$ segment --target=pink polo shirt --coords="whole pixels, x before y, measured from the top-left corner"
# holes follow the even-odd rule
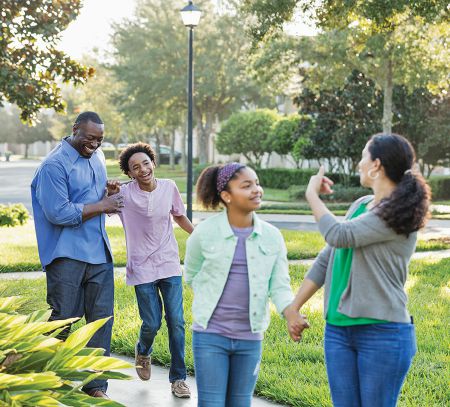
[[[120,217],[125,231],[127,252],[126,280],[128,285],[138,285],[173,276],[181,275],[178,247],[173,230],[171,214],[177,216],[185,214],[185,208],[181,197],[176,185],[172,180],[164,179],[157,179],[157,186],[152,192],[142,191],[136,181],[121,186],[121,193],[124,198],[124,205]]]

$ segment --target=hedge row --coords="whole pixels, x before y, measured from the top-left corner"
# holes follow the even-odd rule
[[[272,168],[268,169],[255,169],[261,185],[266,188],[286,189],[292,186],[299,186],[307,184],[311,176],[318,171],[315,169],[291,169]],[[368,190],[360,187],[359,175],[355,175],[346,178],[349,183],[349,187],[338,185],[335,189],[336,193],[332,199],[338,201],[344,201],[343,196],[355,196]],[[434,200],[439,200],[450,199],[450,177],[433,177],[427,180],[432,190]],[[194,165],[193,172],[194,184],[195,184],[202,170],[211,164],[204,165]],[[326,174],[331,179],[337,184],[342,184],[344,176],[338,173]],[[292,194],[302,195],[302,190],[298,188],[294,188]],[[348,194],[345,190],[349,190]]]
[[[450,199],[450,176],[441,176],[437,177],[430,177],[427,181],[431,188],[432,192],[432,196],[433,200],[443,200]]]
[[[363,196],[367,195],[372,194],[371,190],[366,188],[360,187],[347,187],[336,183],[333,187],[334,194],[330,195],[322,195],[321,197],[324,201],[335,202],[351,202]],[[305,198],[306,185],[297,186],[295,185],[288,188],[288,193],[290,198],[294,200],[304,200]]]
[[[311,176],[317,173],[317,169],[294,169],[272,168],[267,169],[257,169],[255,170],[262,186],[266,188],[286,189],[293,185],[306,185],[308,182]],[[194,166],[193,173],[194,184],[195,184],[202,170],[211,164],[207,164],[205,165],[198,165]],[[337,172],[332,174],[328,174],[326,175],[336,183],[342,182],[343,176]],[[359,176],[349,176],[350,186],[359,186]]]

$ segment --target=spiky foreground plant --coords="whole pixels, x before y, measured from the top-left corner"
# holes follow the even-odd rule
[[[55,337],[63,328],[77,320],[76,318],[58,321],[48,321],[51,311],[47,310],[36,311],[28,315],[23,315],[17,312],[23,301],[18,297],[0,298],[0,406],[90,406],[94,405],[109,406],[122,406],[122,404],[109,400],[90,397],[81,391],[83,385],[95,379],[130,379],[130,376],[113,370],[133,367],[128,363],[112,357],[103,356],[104,349],[85,347],[95,332],[107,322],[108,318],[98,320],[75,330],[64,343]]]

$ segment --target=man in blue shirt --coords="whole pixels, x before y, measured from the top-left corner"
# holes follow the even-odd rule
[[[65,138],[46,158],[37,170],[31,185],[33,213],[40,259],[47,278],[47,301],[52,310],[51,321],[85,316],[87,322],[113,316],[114,286],[112,255],[105,227],[105,214],[118,213],[123,205],[121,196],[107,196],[107,181],[105,161],[102,151],[98,150],[103,140],[104,124],[95,112],[84,112],[78,116],[73,127],[72,135]],[[109,355],[113,320],[111,318],[92,338],[87,346],[105,348],[105,355]],[[107,380],[94,380],[84,386],[83,391],[94,397],[108,398],[105,393],[107,388]],[[70,326],[60,336],[61,340],[67,338],[70,331]]]

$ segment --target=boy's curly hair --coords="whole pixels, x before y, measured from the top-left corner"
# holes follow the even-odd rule
[[[143,153],[147,154],[152,162],[156,165],[156,154],[153,148],[149,144],[140,142],[138,143],[132,144],[127,147],[120,153],[119,160],[119,165],[124,174],[128,175],[129,170],[130,172],[129,163],[129,158],[136,153]]]

